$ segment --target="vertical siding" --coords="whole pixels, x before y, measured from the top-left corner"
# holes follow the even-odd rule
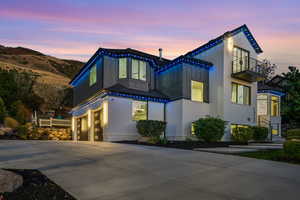
[[[74,94],[73,102],[74,106],[78,105],[81,102],[95,94],[95,93],[103,88],[103,59],[101,58],[95,61],[95,62],[97,66],[97,80],[95,84],[91,86],[89,86],[89,72],[87,72],[81,80],[76,87],[73,88]]]

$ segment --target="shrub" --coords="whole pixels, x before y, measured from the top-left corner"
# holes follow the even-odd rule
[[[17,134],[19,138],[24,139],[28,139],[28,135],[29,131],[27,126],[25,125],[20,125],[22,126],[18,126],[17,129]]]
[[[265,127],[253,126],[251,128],[253,131],[253,139],[257,141],[265,141],[267,139],[268,135],[268,128]]]
[[[30,121],[31,114],[27,107],[19,100],[14,102],[13,103],[11,106],[11,115],[14,116],[16,120],[22,124],[24,124],[28,121]]]
[[[300,142],[298,141],[287,141],[285,142],[284,143],[284,152],[289,156],[293,158],[296,158],[300,159]]]
[[[290,140],[295,139],[300,140],[300,129],[290,129],[288,130],[287,131],[287,139]]]
[[[3,121],[6,116],[7,112],[6,113],[6,108],[4,102],[0,96],[0,123],[3,123]]]
[[[247,142],[253,138],[253,130],[251,128],[247,127],[237,127],[232,130],[232,137],[234,141],[239,142]]]
[[[226,122],[224,120],[217,118],[212,117],[208,117],[204,118],[201,118],[194,122],[193,121],[195,133],[195,134],[199,140],[200,138],[206,142],[215,142],[221,140],[224,134]]]
[[[166,122],[154,120],[140,120],[138,121],[136,126],[138,131],[141,136],[154,138],[158,138],[165,130],[166,126]]]
[[[4,120],[4,126],[7,127],[14,129],[16,129],[19,125],[18,121],[17,121],[13,118],[9,117],[5,117]]]

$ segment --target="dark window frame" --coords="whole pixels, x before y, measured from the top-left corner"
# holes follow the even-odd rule
[[[251,92],[251,86],[249,86],[242,84],[234,82],[231,82],[231,102],[235,104],[241,105],[249,105],[249,106],[252,104],[251,99],[252,90]],[[238,88],[239,84],[241,86],[243,86],[243,103],[241,104],[242,103],[238,103]],[[250,103],[246,104],[245,101],[245,95],[244,97],[245,93],[244,92],[246,87],[247,88],[249,89],[249,95],[248,99],[249,97],[248,102]],[[233,88],[233,84],[237,85],[236,90],[235,102],[232,101]]]
[[[240,53],[244,52],[242,51],[247,52],[248,56],[248,68],[246,70],[249,70],[250,66],[250,51],[235,45],[233,47],[232,62],[232,73],[238,73],[239,72],[246,71],[244,70],[237,71],[235,72],[234,69],[234,64],[235,60],[234,60],[235,58],[234,53],[236,47],[238,49],[242,52]]]

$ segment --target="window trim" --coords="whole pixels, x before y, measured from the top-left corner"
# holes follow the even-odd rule
[[[97,82],[97,64],[95,64],[90,68],[89,75],[89,85],[90,87],[96,84]],[[95,75],[95,79],[93,83],[92,81],[92,75]]]
[[[191,87],[191,96],[190,94],[191,98],[190,96],[191,101],[202,103],[204,102],[204,89],[205,85],[203,81],[198,81],[192,80],[190,81]],[[193,86],[192,88],[193,82],[201,83],[202,85],[202,101],[200,101],[193,99]]]
[[[131,77],[130,75],[131,79],[132,79],[146,82],[147,80],[147,62],[146,62],[142,60],[132,58],[131,61]],[[138,78],[133,78],[133,60],[136,60],[138,63],[138,71],[137,75],[138,73]],[[144,62],[145,64],[145,80],[144,80],[140,77],[141,73],[140,75],[141,71],[141,66],[143,66],[139,63]]]
[[[244,105],[246,105],[251,106],[252,102],[251,101],[251,94],[252,96],[251,86],[246,85],[235,82],[231,82],[231,101],[233,104]],[[238,92],[238,88],[239,84],[241,86],[243,86],[243,103],[241,104],[242,103],[238,103],[238,96],[239,96]],[[245,104],[244,101],[245,103],[245,87],[249,89],[249,96],[248,98],[249,104]],[[233,100],[232,102],[233,98],[232,96],[233,92],[233,85],[234,83],[237,87],[236,88],[235,94],[236,92],[235,103]]]
[[[250,51],[246,49],[240,47],[236,45],[233,46],[232,57],[232,73],[237,73],[244,71],[249,70],[250,66]],[[234,50],[235,48],[239,49],[239,50],[247,52],[248,56],[248,69],[244,70],[238,71],[235,72],[234,69],[234,57],[235,59],[234,54]]]
[[[128,66],[127,68],[128,64],[128,59],[125,57],[120,57],[122,58],[118,58],[118,79],[122,79],[127,79],[128,77]],[[126,77],[122,77],[122,78],[120,76],[120,61],[121,59],[125,59],[126,61],[125,65],[126,73]]]
[[[133,109],[134,107],[133,106],[135,102],[141,102],[146,104],[146,119],[144,120],[148,120],[149,116],[147,115],[149,115],[149,111],[148,107],[149,105],[148,101],[144,101],[132,100],[131,105],[131,120],[137,122],[138,121],[140,121],[133,118],[134,114],[133,116],[134,112],[133,114]]]

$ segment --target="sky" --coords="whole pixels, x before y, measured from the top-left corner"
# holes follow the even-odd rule
[[[261,59],[266,58],[278,66],[277,73],[285,72],[290,65],[300,67],[300,0],[254,0],[250,1],[220,0],[211,0],[207,1],[197,0],[41,0],[1,0],[0,9],[0,44],[7,46],[21,46],[34,49],[48,55],[64,58],[87,61],[99,47],[110,48],[132,48],[158,55],[158,48],[163,48],[163,56],[167,58],[174,58],[192,50],[227,31],[246,24],[264,51],[260,56]]]

